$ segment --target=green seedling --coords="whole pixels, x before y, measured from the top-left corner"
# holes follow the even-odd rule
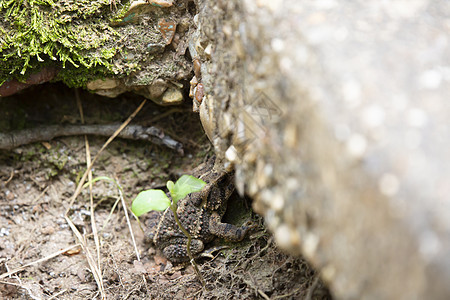
[[[201,191],[206,184],[204,181],[193,176],[189,175],[184,175],[175,182],[168,181],[166,185],[169,191],[172,200],[160,189],[151,189],[140,192],[133,201],[131,209],[134,214],[138,217],[152,210],[163,211],[170,207],[176,216],[176,210],[178,201],[182,199],[191,193]]]
[[[152,210],[159,211],[163,211],[170,207],[174,215],[174,218],[181,231],[184,233],[188,240],[187,243],[187,252],[191,262],[204,287],[205,283],[203,277],[202,277],[191,253],[190,247],[192,238],[191,234],[184,228],[179,220],[177,213],[177,202],[191,193],[201,191],[207,184],[202,180],[190,175],[182,175],[175,183],[172,181],[168,181],[166,185],[170,195],[171,199],[160,189],[152,189],[140,192],[133,201],[131,209],[134,214],[138,217]]]

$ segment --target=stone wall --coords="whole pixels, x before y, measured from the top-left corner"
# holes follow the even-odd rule
[[[263,215],[279,246],[293,253],[304,255],[319,269],[336,297],[342,299],[448,299],[450,295],[450,203],[450,147],[449,143],[450,93],[450,4],[443,0],[349,1],[327,0],[313,1],[283,0],[198,0],[199,13],[195,20],[197,29],[190,46],[191,54],[202,62],[202,79],[205,96],[201,100],[200,113],[203,124],[217,151],[236,165],[238,190],[254,197],[254,209]]]

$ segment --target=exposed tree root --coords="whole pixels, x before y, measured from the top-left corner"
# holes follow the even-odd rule
[[[42,141],[50,140],[56,137],[80,135],[88,135],[111,136],[121,124],[111,124],[109,125],[56,125],[26,129],[18,131],[13,131],[9,133],[0,133],[0,149],[12,149],[21,145]],[[146,140],[156,144],[165,146],[182,154],[184,153],[182,144],[164,133],[161,129],[153,126],[149,127],[145,127],[137,125],[129,125],[121,131],[118,137],[126,139],[141,140]]]

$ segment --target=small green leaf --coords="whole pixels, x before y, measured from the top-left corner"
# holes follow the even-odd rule
[[[168,181],[167,181],[166,185],[170,193],[172,194],[172,192],[174,188],[174,182],[170,180]]]
[[[189,175],[183,175],[183,176],[179,178],[173,187],[172,190],[169,189],[170,192],[174,203],[176,204],[177,202],[185,197],[189,194],[195,192],[201,191],[206,184],[204,181],[193,176]]]
[[[170,205],[170,200],[162,190],[149,189],[151,190],[141,191],[133,201],[131,209],[134,214],[139,217],[139,216],[152,210],[161,211],[167,209]]]

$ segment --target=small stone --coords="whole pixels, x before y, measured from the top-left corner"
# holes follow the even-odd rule
[[[185,273],[186,274],[194,274],[195,271],[192,265],[190,265],[186,268]]]
[[[167,20],[163,18],[159,20],[158,25],[158,29],[159,29],[165,42],[167,46],[171,43],[176,31],[176,23],[170,20]]]
[[[172,87],[169,87],[165,92],[163,96],[162,97],[162,104],[172,105],[173,104],[178,104],[182,102],[183,100],[183,95],[180,90],[177,89]]]
[[[155,255],[156,254],[156,250],[154,248],[150,247],[147,252],[148,255],[151,256]]]
[[[14,193],[9,191],[8,189],[5,194],[6,194],[6,199],[9,201],[13,200],[15,198],[15,194]]]
[[[7,236],[8,236],[10,232],[9,229],[5,228],[0,228],[0,237]]]
[[[55,232],[55,228],[52,226],[46,226],[41,229],[41,233],[45,235],[50,235],[54,233]]]
[[[290,247],[291,243],[291,230],[288,225],[284,224],[282,224],[277,228],[275,232],[275,236],[276,242],[279,247],[287,249]]]
[[[147,2],[151,5],[153,5],[159,7],[169,7],[173,5],[173,0],[151,0]]]
[[[235,162],[237,158],[237,151],[236,149],[233,145],[229,147],[225,153],[225,157],[226,157],[228,161],[233,162]]]
[[[148,44],[147,45],[147,49],[149,53],[149,54],[153,54],[162,53],[164,50],[164,45],[159,44],[155,43],[150,43]]]
[[[148,88],[148,90],[152,99],[156,99],[162,96],[165,91],[167,90],[168,86],[166,81],[162,79],[156,79]]]
[[[115,79],[96,79],[98,80],[91,81],[86,84],[86,87],[90,90],[101,90],[117,88],[118,84]]]
[[[208,44],[205,49],[204,52],[207,58],[210,59],[212,54],[212,44]]]
[[[194,76],[190,82],[190,86],[189,97],[194,98],[194,90],[198,83],[198,80],[196,76],[194,74]]]
[[[121,21],[113,23],[116,25],[122,25],[132,23],[137,23],[141,17],[142,16],[152,11],[154,11],[155,7],[154,6],[156,5],[149,5],[148,1],[146,0],[139,0],[135,1],[130,1],[132,2],[128,10],[124,15]]]
[[[10,282],[12,284],[1,284],[0,287],[0,295],[3,297],[12,299],[12,296],[14,296],[18,293],[19,285],[17,285],[16,280],[17,279],[10,278],[6,278],[2,281],[6,282]]]

